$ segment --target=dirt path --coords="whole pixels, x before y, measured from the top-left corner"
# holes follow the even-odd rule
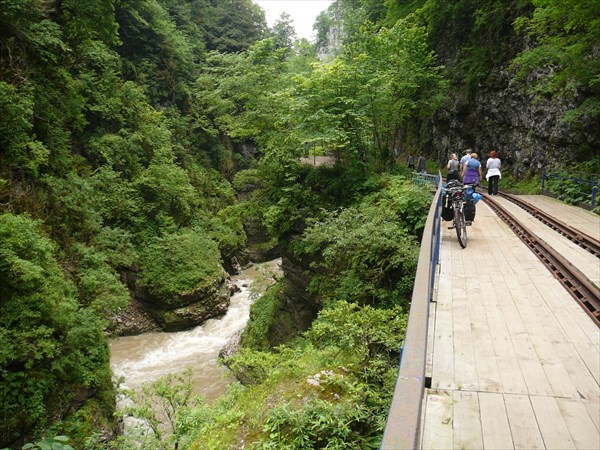
[[[317,156],[313,157],[303,158],[300,159],[301,163],[308,164],[316,166],[326,165],[327,166],[333,166],[335,160],[333,157],[329,156]]]

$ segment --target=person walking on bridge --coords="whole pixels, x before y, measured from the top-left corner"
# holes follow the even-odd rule
[[[497,158],[497,152],[494,150],[492,150],[486,163],[487,172],[486,174],[486,178],[488,182],[488,195],[498,195],[498,183],[501,176],[500,167],[501,169],[501,162],[499,158]]]
[[[462,171],[465,165],[470,158],[471,156],[472,151],[471,149],[467,149],[464,153],[466,153],[462,157],[460,161],[460,170]]]
[[[464,184],[471,184],[475,186],[479,186],[479,182],[482,177],[482,171],[481,164],[478,160],[478,155],[474,152],[470,154],[470,159],[466,163],[462,170],[462,176]]]
[[[447,165],[447,181],[455,180],[460,181],[460,163],[456,153],[452,153]]]

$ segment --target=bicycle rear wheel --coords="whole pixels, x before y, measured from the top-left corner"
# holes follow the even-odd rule
[[[454,213],[454,219],[455,227],[459,243],[462,248],[466,248],[467,244],[467,231],[465,217],[463,212],[459,208],[455,208]]]

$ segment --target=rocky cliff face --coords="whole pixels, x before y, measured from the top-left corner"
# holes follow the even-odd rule
[[[520,83],[515,82],[515,71],[510,68],[512,61],[521,52],[530,49],[533,44],[525,33],[514,31],[514,20],[521,15],[528,15],[526,9],[519,11],[504,11],[503,25],[496,25],[495,29],[476,29],[473,10],[464,16],[464,22],[449,22],[439,25],[432,43],[440,65],[445,66],[448,77],[453,80],[448,91],[449,100],[443,108],[423,125],[419,134],[425,144],[424,151],[434,153],[441,164],[445,164],[451,152],[460,152],[472,147],[484,161],[491,150],[497,150],[504,169],[519,178],[527,175],[557,168],[563,169],[572,163],[586,161],[600,153],[600,127],[596,125],[564,121],[565,115],[586,100],[582,92],[566,97],[535,97],[527,91],[548,69],[541,68]],[[477,81],[465,79],[469,73],[477,73]]]
[[[451,97],[446,106],[432,119],[427,132],[430,147],[435,149],[436,155],[442,164],[452,152],[473,148],[484,160],[491,149],[497,150],[504,169],[519,177],[558,167],[563,168],[573,162],[582,161],[599,152],[600,127],[582,129],[575,124],[566,123],[563,119],[566,112],[573,108],[575,101],[558,98],[541,100],[534,98],[512,83],[512,74],[506,70],[501,70],[494,77],[493,82],[486,86],[478,87],[474,93],[468,93],[465,86],[457,86],[451,90]]]

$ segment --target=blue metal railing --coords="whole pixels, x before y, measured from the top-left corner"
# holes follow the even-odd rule
[[[437,175],[420,172],[412,172],[411,176],[411,180],[413,184],[422,185],[431,185],[437,187],[441,178],[441,172]]]
[[[565,196],[565,192],[569,187],[576,186],[581,197],[585,199],[584,203],[587,205],[589,197],[589,205],[593,209],[596,205],[596,200],[598,192],[598,187],[600,176],[592,174],[576,174],[579,176],[571,176],[555,173],[547,173],[545,170],[542,175],[541,190],[541,194],[554,194],[560,197]],[[548,186],[552,185],[554,180],[558,181],[558,187]]]
[[[401,353],[399,373],[381,446],[381,450],[400,449],[415,449],[419,447],[421,410],[425,386],[425,374],[429,312],[429,306],[432,299],[439,253],[441,225],[441,174],[438,174],[436,183],[437,189],[429,211],[422,239],[406,333]]]

